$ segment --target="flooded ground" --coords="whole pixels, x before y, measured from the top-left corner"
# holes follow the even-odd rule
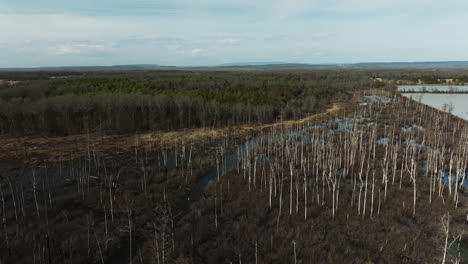
[[[420,101],[425,104],[429,105],[438,109],[443,110],[445,105],[449,106],[453,106],[452,114],[460,117],[468,121],[468,94],[454,94],[416,93],[405,93],[404,96],[410,97],[417,101]]]
[[[291,256],[298,256],[300,263],[348,263],[350,259],[358,263],[431,263],[443,254],[439,244],[441,233],[439,219],[449,211],[451,234],[455,235],[466,229],[466,145],[468,134],[466,129],[447,135],[446,129],[459,119],[394,95],[372,95],[351,111],[343,111],[314,122],[302,122],[295,125],[273,126],[249,137],[232,140],[224,139],[201,145],[190,145],[184,142],[173,148],[142,148],[118,155],[101,157],[95,154],[67,161],[35,163],[27,166],[5,164],[0,173],[5,180],[0,186],[0,201],[4,211],[0,240],[0,263],[242,263],[292,263]],[[459,259],[464,264],[468,240],[462,238],[451,244],[447,251],[449,260]]]

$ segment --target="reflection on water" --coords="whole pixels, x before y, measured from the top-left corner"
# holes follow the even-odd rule
[[[441,94],[419,93],[407,93],[402,95],[412,98],[417,101],[421,101],[423,103],[434,107],[443,111],[444,105],[449,105],[453,106],[452,114],[460,117],[468,121],[468,94]]]

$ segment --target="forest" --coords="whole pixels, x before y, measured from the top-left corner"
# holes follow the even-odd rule
[[[12,135],[29,135],[33,134],[50,135],[67,135],[83,133],[129,133],[152,130],[168,130],[198,127],[214,127],[250,123],[266,123],[281,119],[293,119],[321,111],[334,99],[344,98],[349,91],[376,86],[366,74],[354,72],[329,71],[316,73],[294,72],[277,73],[215,72],[161,72],[108,74],[27,81],[18,85],[3,87],[0,91],[0,133]]]
[[[1,72],[0,79],[22,81],[17,85],[0,87],[0,134],[9,135],[69,135],[87,133],[132,133],[144,131],[202,127],[214,127],[250,123],[268,123],[276,120],[294,119],[321,111],[333,100],[345,98],[353,91],[381,86],[370,78],[378,76],[387,79],[416,81],[421,79],[427,83],[435,83],[437,79],[450,77],[468,81],[468,76],[464,73],[456,71],[415,71],[391,70],[381,71],[339,70],[308,70],[270,71],[254,72],[189,71],[107,72],[35,72],[29,73],[15,72]]]
[[[0,155],[0,263],[260,263],[468,263],[467,211],[468,199],[468,121],[403,96],[393,84],[374,82],[375,77],[396,80],[448,77],[462,79],[468,75],[460,71],[384,69],[309,69],[311,70],[205,71],[64,72],[0,73],[0,79],[22,81],[16,85],[5,85],[0,88],[0,112],[2,151]]]

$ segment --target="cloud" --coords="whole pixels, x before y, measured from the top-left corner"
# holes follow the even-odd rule
[[[227,44],[232,45],[240,42],[242,40],[238,38],[224,38],[220,40],[220,43],[225,44]]]
[[[202,49],[196,48],[198,49],[195,49],[191,50],[190,54],[193,56],[199,55],[200,54],[204,52],[204,50]]]
[[[83,52],[96,51],[102,51],[107,49],[104,45],[94,44],[63,44],[58,46],[57,46],[51,54],[56,55],[62,55],[75,54]]]
[[[58,0],[0,0],[0,23],[2,30],[0,41],[0,67],[18,66],[71,65],[149,63],[172,65],[208,65],[240,61],[292,61],[317,63],[395,60],[468,59],[468,38],[461,33],[468,22],[468,2],[460,0],[252,0],[225,1],[221,0]],[[441,39],[439,32],[444,32]]]

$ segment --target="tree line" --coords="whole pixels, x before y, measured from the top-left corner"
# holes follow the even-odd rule
[[[46,79],[26,81],[18,85],[0,88],[0,133],[12,135],[64,135],[99,132],[106,133],[129,133],[152,130],[171,130],[183,128],[210,127],[250,123],[266,123],[281,119],[297,118],[323,110],[332,99],[347,98],[350,91],[365,88],[371,88],[376,85],[366,73],[355,71],[318,70],[312,71],[251,72],[166,72],[146,72],[94,73],[70,78]]]

